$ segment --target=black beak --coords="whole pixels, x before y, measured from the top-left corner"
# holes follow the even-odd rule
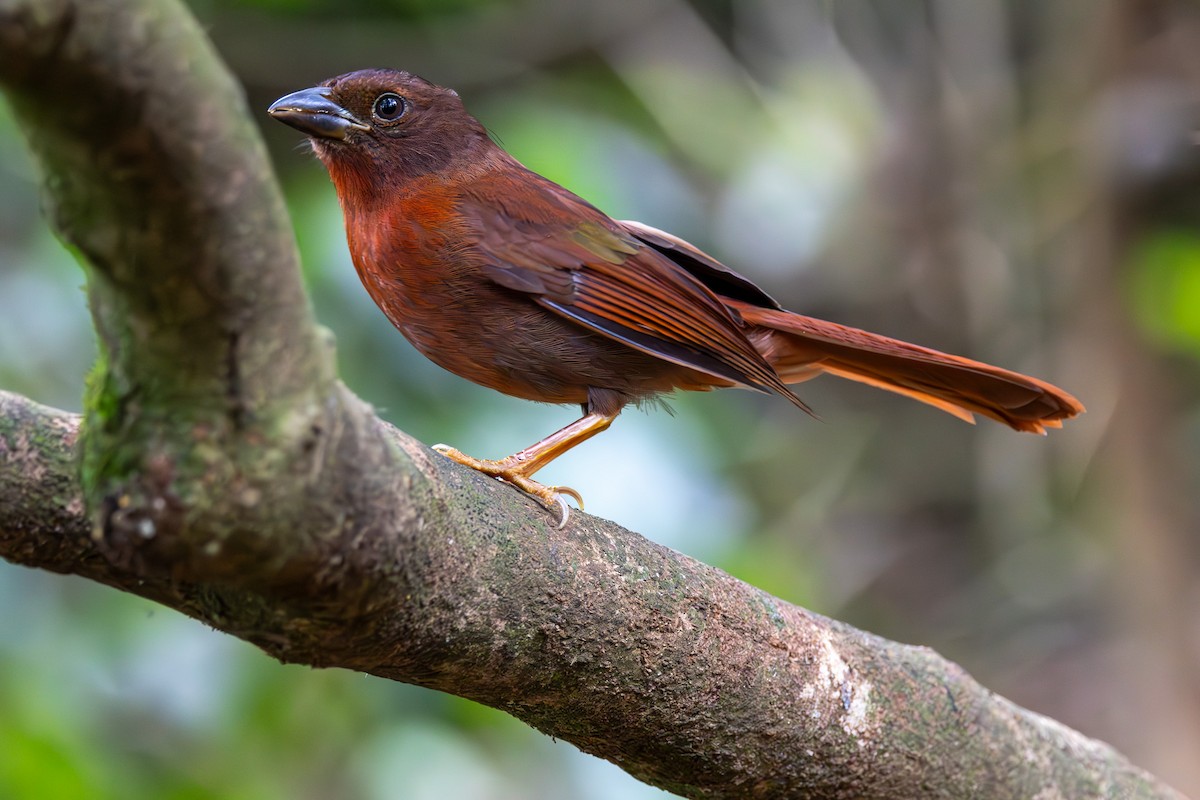
[[[331,89],[324,87],[313,87],[289,94],[274,102],[267,111],[272,117],[314,138],[344,140],[352,130],[366,131],[371,128],[331,99]]]

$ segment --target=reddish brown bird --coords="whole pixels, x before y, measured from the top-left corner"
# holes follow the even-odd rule
[[[365,69],[286,96],[269,107],[271,116],[311,136],[313,149],[330,173],[342,205],[351,254],[362,283],[381,310],[420,352],[450,372],[501,392],[534,401],[581,405],[582,418],[513,456],[497,461],[476,459],[440,444],[439,451],[456,461],[515,485],[568,515],[564,494],[580,499],[574,489],[537,484],[531,476],[556,457],[608,427],[625,406],[678,390],[702,391],[735,386],[776,393],[809,412],[788,386],[827,372],[912,397],[970,422],[976,412],[1022,431],[1042,433],[1085,410],[1073,396],[1047,383],[1007,370],[785,310],[756,285],[683,240],[641,223],[613,220],[578,196],[528,169],[494,143],[454,92],[402,71]]]

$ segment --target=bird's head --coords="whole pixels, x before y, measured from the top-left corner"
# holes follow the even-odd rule
[[[348,73],[280,98],[268,108],[270,116],[309,135],[314,151],[339,184],[351,177],[355,183],[385,184],[394,188],[398,182],[431,172],[441,172],[462,159],[466,163],[478,156],[478,149],[492,145],[483,126],[466,111],[457,93],[409,73],[395,70],[373,69]]]

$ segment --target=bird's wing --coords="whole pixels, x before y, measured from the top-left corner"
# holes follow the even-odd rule
[[[663,253],[666,245],[656,246],[636,235],[580,199],[547,181],[519,197],[519,202],[497,203],[503,192],[482,182],[462,197],[458,208],[475,231],[484,274],[500,286],[529,294],[535,302],[579,324],[649,354],[746,387],[779,393],[806,410],[747,337],[744,324],[703,282]]]

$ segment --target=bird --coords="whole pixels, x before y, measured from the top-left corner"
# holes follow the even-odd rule
[[[978,414],[1020,431],[1042,434],[1085,410],[1077,398],[1049,383],[1009,370],[787,310],[753,282],[681,238],[640,222],[615,220],[569,190],[527,168],[495,142],[454,91],[399,69],[366,69],[347,73],[280,98],[268,108],[269,116],[307,135],[314,153],[328,171],[342,209],[351,259],[366,291],[390,321],[420,353],[452,373],[507,395],[543,403],[579,405],[582,417],[532,445],[502,460],[477,459],[445,444],[434,448],[454,461],[518,487],[560,515],[559,528],[569,520],[568,496],[583,508],[581,493],[567,486],[546,486],[532,477],[554,459],[608,428],[627,405],[646,403],[673,392],[738,387],[779,395],[807,414],[814,414],[790,386],[826,373],[911,397],[971,423]]]

